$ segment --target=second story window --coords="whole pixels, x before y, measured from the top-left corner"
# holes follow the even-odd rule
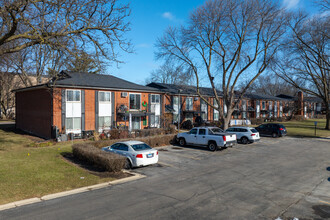
[[[155,94],[151,94],[151,104],[159,104],[160,102],[160,95]]]
[[[131,94],[129,95],[130,101],[130,109],[133,110],[140,110],[141,108],[141,94]]]
[[[80,102],[81,98],[80,92],[82,91],[79,90],[67,90],[67,102]]]
[[[190,98],[186,98],[186,110],[193,110],[193,98],[189,97]]]

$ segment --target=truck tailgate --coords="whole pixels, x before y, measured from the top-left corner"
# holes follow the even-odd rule
[[[236,141],[236,134],[226,133],[226,142],[231,142]]]

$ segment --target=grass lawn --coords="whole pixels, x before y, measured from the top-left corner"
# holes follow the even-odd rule
[[[0,126],[0,178],[1,182],[0,187],[0,204],[3,204],[15,201],[34,197],[38,197],[49,194],[109,181],[113,178],[101,178],[91,174],[87,171],[64,160],[61,154],[72,151],[70,142],[63,143],[59,143],[55,145],[46,147],[28,147],[34,141],[29,137],[25,135],[15,133]]]
[[[288,136],[307,137],[326,137],[330,137],[330,131],[323,128],[325,128],[326,120],[324,119],[309,119],[311,120],[297,121],[279,122],[282,124],[287,128]],[[317,121],[317,123],[316,136],[315,135],[315,129],[314,122]]]

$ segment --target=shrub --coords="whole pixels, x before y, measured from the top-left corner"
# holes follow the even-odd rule
[[[193,128],[193,125],[191,121],[189,120],[185,121],[184,121],[181,126],[183,129],[188,129],[189,130]]]
[[[126,158],[122,156],[113,153],[107,152],[105,152],[96,147],[91,144],[85,143],[81,143],[83,144],[74,144],[72,147],[73,151],[73,155],[80,160],[85,161],[96,166],[111,172],[117,172],[121,171],[124,167],[126,162]]]
[[[146,143],[152,147],[163,146],[175,143],[176,139],[176,135],[172,134],[168,135],[154,136],[139,138],[134,138],[134,140],[139,141],[145,142]],[[124,141],[133,140],[132,138],[128,138],[129,139],[106,140],[102,140],[93,142],[90,143],[94,146],[98,148],[101,148],[106,146],[110,146],[115,143],[117,142]]]
[[[304,116],[300,115],[294,115],[292,118],[292,120],[301,121],[305,120],[304,119]]]

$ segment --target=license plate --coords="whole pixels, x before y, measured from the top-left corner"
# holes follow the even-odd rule
[[[147,154],[147,158],[152,158],[153,157],[153,153],[149,153],[151,154]]]

